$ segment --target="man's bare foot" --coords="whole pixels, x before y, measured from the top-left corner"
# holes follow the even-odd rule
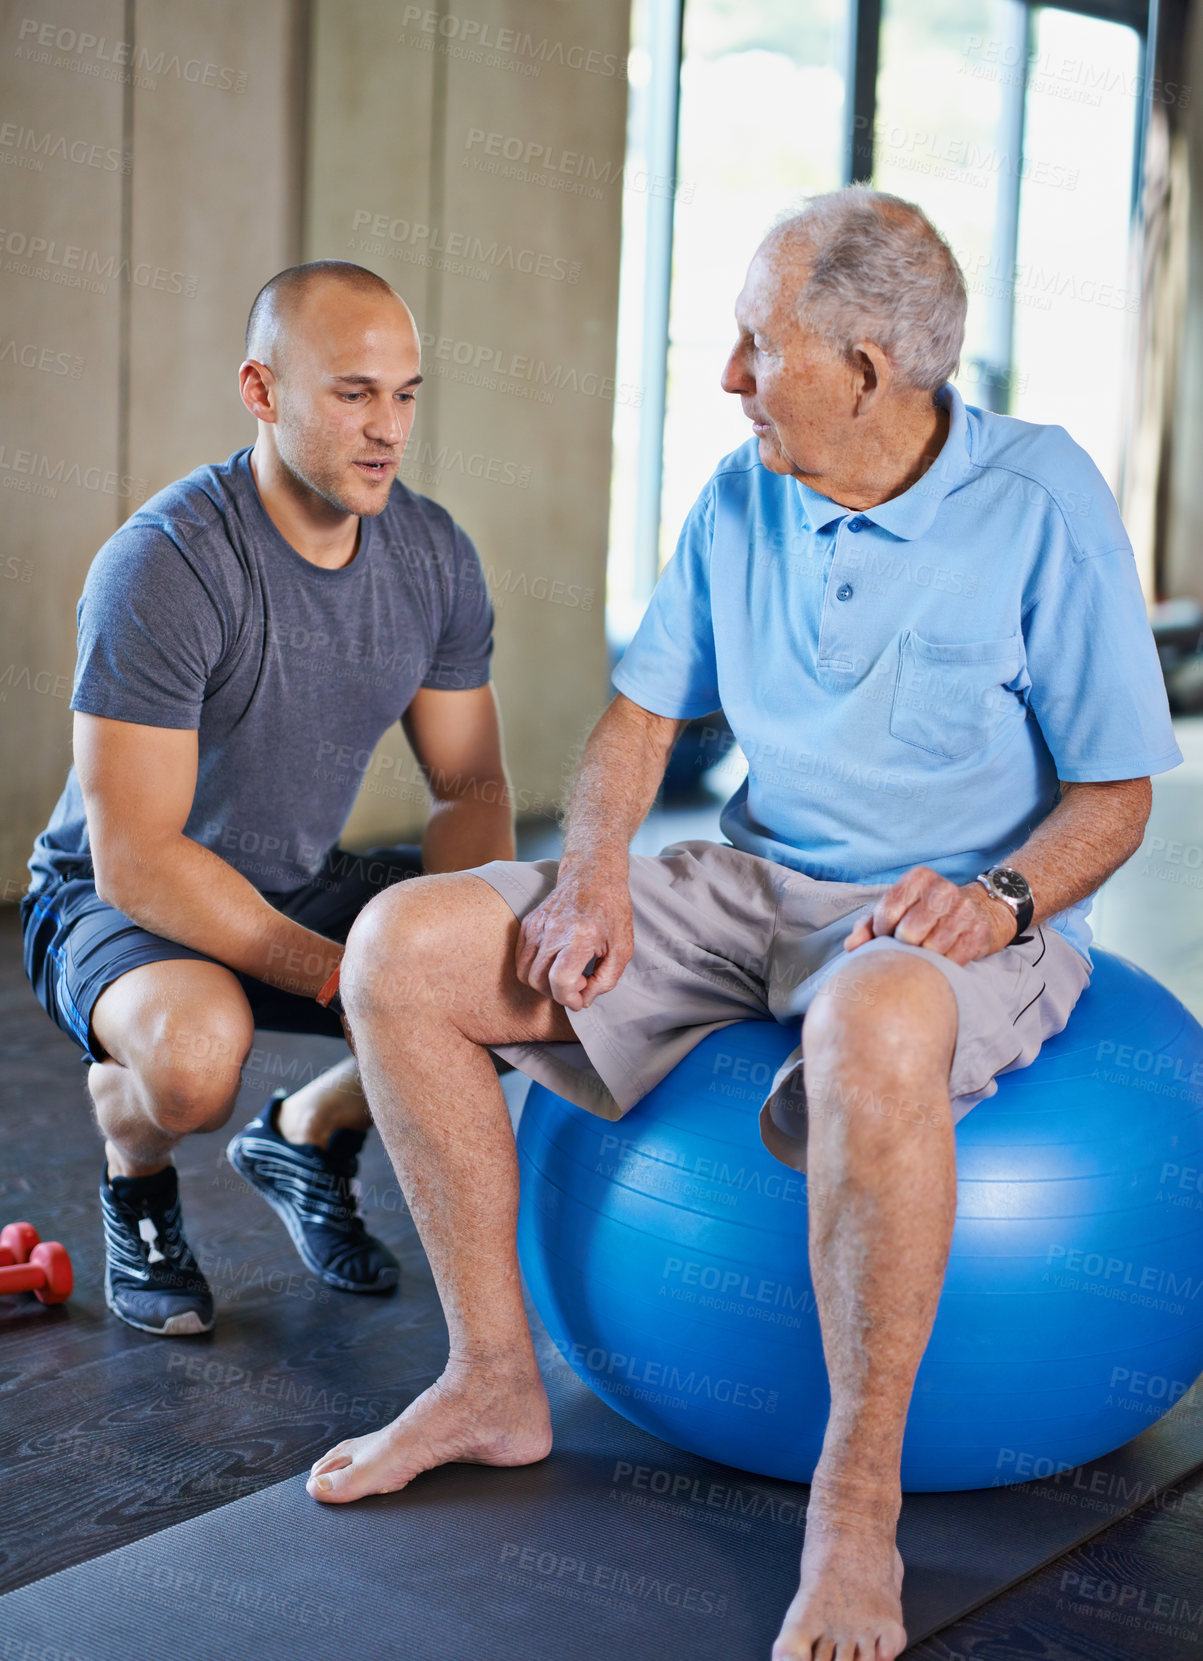
[[[901,1607],[903,1564],[894,1542],[896,1511],[885,1497],[877,1514],[867,1514],[863,1508],[846,1508],[811,1491],[802,1558],[800,1587],[790,1606],[772,1651],[772,1661],[893,1661],[907,1646]]]
[[[389,1424],[374,1433],[340,1442],[313,1465],[306,1487],[312,1497],[326,1503],[348,1502],[370,1494],[398,1491],[420,1473],[445,1463],[458,1462],[513,1466],[536,1462],[546,1457],[553,1443],[547,1397],[538,1371],[508,1374],[449,1365],[442,1376]]]

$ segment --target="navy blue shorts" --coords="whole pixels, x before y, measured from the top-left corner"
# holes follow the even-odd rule
[[[106,1060],[91,1031],[91,1012],[101,993],[125,972],[149,963],[183,959],[215,961],[202,953],[146,931],[97,896],[90,867],[81,867],[76,874],[44,885],[23,897],[21,907],[25,970],[38,999],[55,1024],[82,1046],[86,1062]],[[311,883],[289,894],[264,894],[275,908],[311,931],[344,942],[357,915],[374,895],[399,880],[421,875],[420,848],[404,844],[356,853],[334,848]],[[277,989],[251,976],[238,974],[258,1028],[343,1037],[341,1019],[312,999]]]

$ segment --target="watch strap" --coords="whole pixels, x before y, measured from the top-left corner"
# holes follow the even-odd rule
[[[344,1013],[340,995],[340,974],[341,964],[338,964],[316,995],[316,1002],[322,1007],[330,1009],[341,1018]]]
[[[1024,943],[1032,937],[1025,933],[1031,923],[1034,913],[1034,899],[1029,891],[1028,897],[1021,901],[1016,900],[998,891],[990,881],[991,871],[996,868],[992,867],[986,872],[980,873],[976,879],[983,887],[990,897],[1007,906],[1014,916],[1016,923],[1015,932],[1009,944]]]

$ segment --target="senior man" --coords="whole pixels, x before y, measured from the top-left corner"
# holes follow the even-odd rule
[[[955,1122],[1063,1026],[1089,977],[1088,897],[1138,846],[1150,803],[1149,775],[1179,761],[1130,547],[1106,484],[1068,434],[967,408],[952,385],[967,305],[963,278],[948,245],[913,205],[860,187],[821,197],[772,232],[756,254],[736,306],[738,337],[722,379],[752,422],[755,438],[723,461],[692,511],[581,760],[559,861],[502,862],[410,883],[373,901],[352,929],[341,979],[366,1091],[432,1264],[450,1330],[450,1358],[442,1378],[385,1429],[338,1445],[312,1468],[309,1492],[327,1502],[395,1489],[442,1460],[527,1463],[551,1448],[548,1409],[524,1316],[514,1240],[518,1188],[514,1147],[489,1048],[585,1107],[617,1119],[710,1030],[744,1017],[801,1023],[801,1044],[775,1078],[760,1124],[771,1152],[808,1175],[810,1254],[831,1389],[831,1413],[810,1496],[800,1584],[774,1649],[775,1661],[888,1661],[904,1648],[896,1530],[901,1442],[909,1399],[939,1298],[955,1212]],[[647,858],[628,855],[684,722],[722,707],[750,763],[720,822],[731,845],[689,841]],[[436,1002],[419,994],[427,974],[458,994]]]

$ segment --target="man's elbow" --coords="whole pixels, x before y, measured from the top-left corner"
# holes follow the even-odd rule
[[[1127,811],[1125,827],[1127,848],[1126,858],[1130,858],[1140,847],[1151,812],[1152,802],[1151,778],[1146,777],[1126,781],[1125,800]]]
[[[471,812],[473,805],[489,808],[502,807],[514,813],[517,794],[504,774],[482,773],[461,777],[457,776],[454,781],[444,781],[435,776],[427,780],[431,795],[431,811],[436,812],[454,809]]]
[[[127,912],[130,888],[128,871],[123,861],[108,850],[102,851],[93,843],[92,858],[95,891],[101,901],[119,911]]]
[[[144,858],[135,857],[133,850],[114,837],[92,837],[91,846],[94,885],[98,899],[129,916],[135,915],[139,904],[139,895],[145,887],[147,864]]]
[[[1143,777],[1091,785],[1062,785],[1063,794],[1068,790],[1091,791],[1099,807],[1110,821],[1110,833],[1119,856],[1118,864],[1124,863],[1136,853],[1141,845],[1152,808],[1151,778]]]

